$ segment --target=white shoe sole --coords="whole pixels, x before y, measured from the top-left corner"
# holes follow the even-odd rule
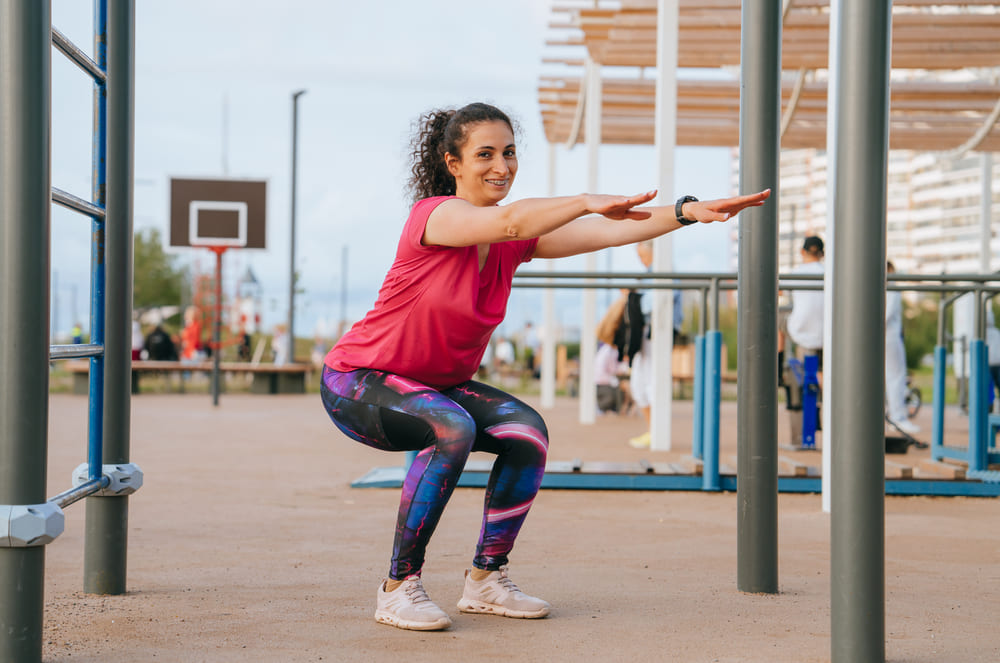
[[[407,630],[427,631],[434,630],[442,630],[446,629],[452,625],[451,619],[446,616],[433,622],[420,622],[401,619],[396,615],[390,612],[377,610],[375,614],[375,620],[380,623]]]
[[[484,614],[491,614],[513,618],[526,619],[535,619],[544,617],[550,613],[550,607],[545,607],[535,611],[512,610],[499,605],[491,604],[479,601],[475,601],[463,598],[458,603],[458,609],[463,612],[467,613]]]

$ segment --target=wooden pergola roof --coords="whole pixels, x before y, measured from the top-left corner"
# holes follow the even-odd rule
[[[1000,10],[994,1],[942,2],[938,0],[896,0],[893,4],[892,64],[895,72],[890,103],[890,145],[891,149],[996,151],[1000,146],[1000,86],[995,79],[1000,67]],[[571,75],[543,77],[538,92],[548,142],[566,143],[575,132],[578,140],[584,140],[583,126],[575,126],[585,53],[605,67],[602,142],[622,144],[653,144],[654,80],[632,72],[611,76],[607,67],[656,67],[656,0],[621,0],[600,6],[558,5],[553,9],[559,18],[549,26],[564,36],[546,41],[549,49],[576,50],[572,57],[545,56],[544,62],[566,65]],[[702,80],[678,80],[677,144],[681,145],[737,146],[739,120],[740,0],[680,0],[678,66],[720,70]],[[825,147],[829,14],[829,0],[787,0],[782,33],[784,80],[782,88],[783,126],[782,148]]]

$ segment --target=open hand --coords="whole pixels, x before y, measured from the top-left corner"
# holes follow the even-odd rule
[[[629,197],[608,195],[592,195],[588,196],[587,208],[592,212],[613,220],[633,219],[638,220],[648,219],[652,212],[641,210],[633,210],[634,207],[647,203],[655,198],[657,192],[655,190]]]
[[[770,195],[771,190],[767,189],[760,192],[731,198],[706,201],[687,202],[683,205],[682,212],[685,219],[692,219],[704,223],[727,220],[747,207],[757,207],[762,205]]]

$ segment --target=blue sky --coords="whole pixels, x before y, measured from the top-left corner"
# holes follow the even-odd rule
[[[537,98],[539,76],[561,70],[541,63],[550,19],[549,3],[534,0],[482,3],[459,0],[425,0],[415,3],[297,0],[173,0],[169,3],[137,1],[136,49],[135,230],[156,227],[166,236],[170,177],[231,177],[265,179],[268,183],[268,249],[226,253],[227,279],[252,267],[262,284],[264,328],[286,319],[288,293],[292,91],[306,89],[299,102],[297,263],[305,293],[297,299],[297,335],[311,334],[318,320],[340,318],[342,249],[348,246],[347,317],[355,320],[369,308],[391,260],[409,204],[404,192],[410,124],[427,109],[488,101],[508,110],[521,125],[520,167],[510,200],[547,194],[547,150]],[[82,73],[53,51],[53,185],[89,198],[92,85]],[[54,206],[52,262],[60,309],[56,316],[61,331],[70,328],[74,313],[86,324],[89,222]],[[604,146],[601,151],[599,190],[611,193],[634,193],[656,187],[654,148]],[[675,189],[705,198],[729,195],[728,149],[684,148],[678,151]],[[727,226],[704,226],[677,235],[674,244],[676,270],[726,270],[728,265]],[[53,0],[53,25],[92,53],[92,7],[83,0]],[[586,148],[559,149],[557,194],[579,193],[586,188]],[[505,328],[512,331],[540,313],[539,291],[514,291]],[[624,248],[599,257],[599,266],[627,272],[640,269],[633,250]],[[570,326],[578,315],[579,293],[561,292],[558,298],[559,320]],[[178,259],[206,271],[213,267],[211,254],[201,249],[176,249]],[[582,258],[559,261],[556,269],[583,269]]]

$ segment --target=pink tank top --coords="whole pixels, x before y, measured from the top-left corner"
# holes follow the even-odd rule
[[[325,364],[334,370],[344,372],[362,368],[381,370],[413,379],[437,389],[447,388],[471,379],[476,373],[492,333],[504,318],[514,273],[519,264],[531,260],[538,239],[492,243],[483,269],[479,271],[477,247],[423,246],[421,241],[429,214],[448,197],[432,197],[416,202],[405,224],[394,261],[385,279],[373,308],[345,334],[326,356]]]

